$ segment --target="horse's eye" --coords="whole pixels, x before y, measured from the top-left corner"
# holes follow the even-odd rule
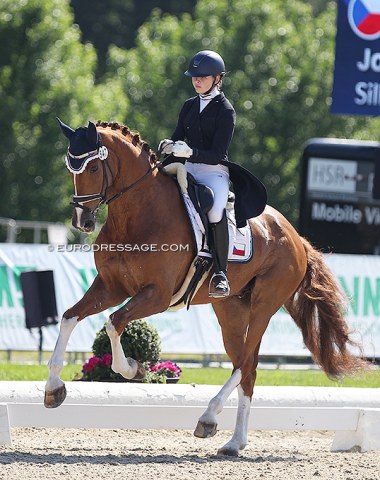
[[[98,170],[98,165],[94,164],[96,165],[92,165],[89,170],[91,174],[93,174],[97,172]]]

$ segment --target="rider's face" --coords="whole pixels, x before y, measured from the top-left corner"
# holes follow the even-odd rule
[[[212,86],[214,81],[214,77],[212,76],[208,76],[206,77],[192,77],[192,83],[195,90],[198,94],[203,94],[207,92]],[[218,80],[219,75],[216,79]]]

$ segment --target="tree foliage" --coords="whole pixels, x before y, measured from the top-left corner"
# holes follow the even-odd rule
[[[106,2],[99,0],[70,0],[74,11],[75,19],[83,33],[83,37],[85,41],[90,41],[95,47],[98,55],[99,63],[99,71],[104,73],[106,66],[106,57],[110,45],[115,45],[123,49],[128,49],[135,46],[135,37],[138,29],[148,18],[153,8],[159,8],[164,12],[169,12],[173,15],[178,15],[184,12],[192,12],[197,0],[182,0],[179,2],[176,0],[145,0],[142,2],[137,2],[133,0],[109,0]]]
[[[96,65],[96,56],[93,46],[89,44],[83,45],[80,41],[80,32],[74,22],[66,0],[33,0],[14,2],[10,0],[0,0],[0,129],[1,133],[0,152],[0,189],[2,196],[0,207],[0,216],[29,219],[59,221],[68,217],[68,189],[70,181],[62,159],[67,144],[60,134],[55,117],[60,116],[64,121],[79,125],[99,116],[116,114],[116,108],[126,107],[126,97],[122,94],[118,99],[118,85],[111,80],[97,86],[94,81],[94,72]]]

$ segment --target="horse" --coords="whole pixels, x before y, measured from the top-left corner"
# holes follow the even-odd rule
[[[196,252],[191,228],[176,182],[161,169],[158,157],[148,144],[126,126],[117,123],[91,122],[75,130],[59,121],[62,131],[70,143],[66,161],[71,162],[71,174],[74,187],[72,225],[83,232],[91,232],[95,229],[96,213],[101,204],[108,203],[108,216],[96,240],[95,259],[97,275],[84,297],[63,314],[56,346],[48,364],[49,374],[45,389],[45,407],[57,408],[66,398],[65,384],[60,378],[65,350],[71,333],[78,323],[88,316],[122,304],[128,298],[128,302],[110,315],[106,328],[112,346],[112,369],[127,379],[142,379],[145,373],[144,367],[134,359],[125,357],[120,341],[120,336],[129,322],[167,311],[174,293],[181,287]],[[230,264],[227,270],[232,292],[226,298],[209,298],[208,281],[204,282],[192,300],[191,305],[211,303],[221,328],[225,350],[234,365],[231,375],[220,391],[209,403],[195,428],[194,436],[204,438],[216,435],[217,418],[231,392],[237,387],[238,399],[236,427],[230,440],[217,451],[221,455],[237,456],[247,443],[248,422],[257,369],[261,340],[272,316],[282,307],[286,309],[302,332],[303,340],[314,360],[333,379],[367,368],[367,361],[352,353],[355,344],[344,317],[345,297],[325,262],[323,255],[298,233],[282,214],[270,206],[266,206],[262,214],[249,220],[255,245],[253,258],[245,264]],[[132,249],[128,252],[102,247],[127,243],[131,245],[155,244],[154,250]],[[181,250],[159,248],[172,243],[190,246]]]

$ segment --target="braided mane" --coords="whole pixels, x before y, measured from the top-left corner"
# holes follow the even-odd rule
[[[110,128],[113,130],[118,130],[122,135],[131,137],[130,140],[133,145],[139,145],[142,150],[146,151],[149,155],[151,161],[155,163],[159,160],[155,152],[151,149],[150,145],[141,138],[139,133],[131,131],[129,127],[125,125],[114,122],[106,122],[98,120],[95,126],[99,126],[103,128]]]

